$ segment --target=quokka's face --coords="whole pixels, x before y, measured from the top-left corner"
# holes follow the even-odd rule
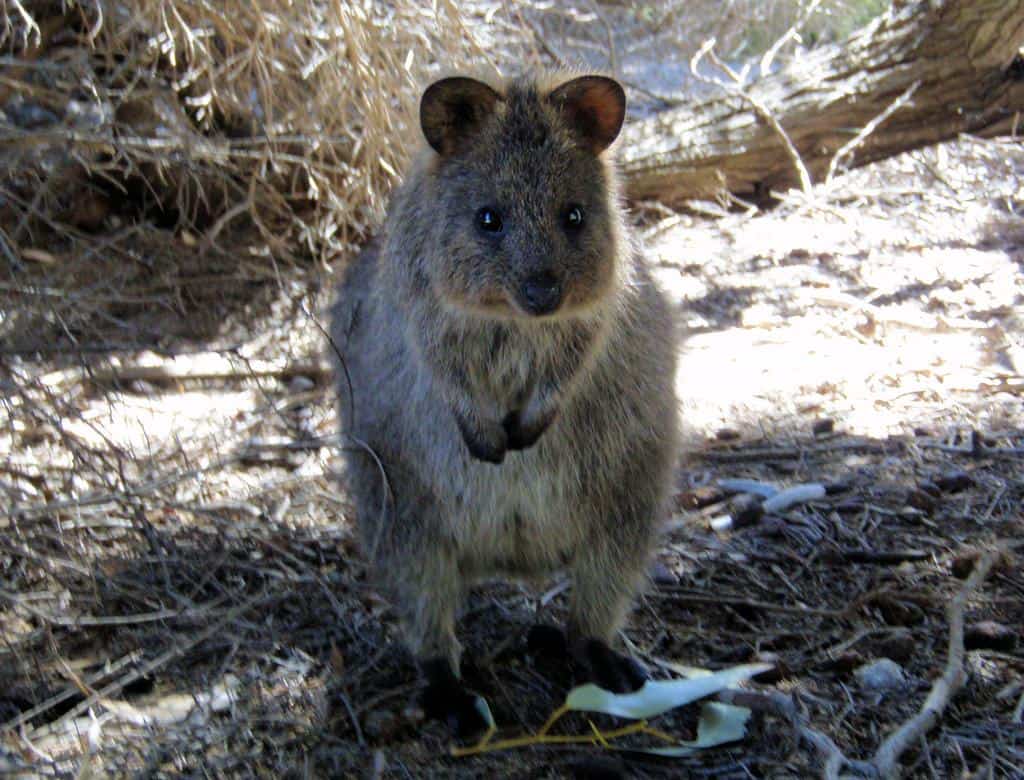
[[[467,79],[446,79],[427,90],[421,109],[424,132],[440,156],[435,173],[439,182],[434,235],[441,249],[430,272],[435,289],[447,303],[485,316],[530,319],[581,314],[605,299],[614,287],[619,255],[620,216],[607,163],[599,156],[619,132],[625,105],[621,88],[613,80],[582,76],[546,94],[529,84],[510,86],[503,96],[484,84]]]

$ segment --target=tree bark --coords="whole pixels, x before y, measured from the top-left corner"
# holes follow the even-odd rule
[[[796,59],[783,70],[765,77],[741,91],[725,87],[718,96],[674,109],[626,127],[621,144],[620,163],[630,197],[675,201],[727,192],[759,199],[801,183],[799,168],[778,126],[784,131],[813,181],[824,179],[837,152],[855,139],[868,124],[891,112],[865,137],[842,155],[836,170],[851,168],[968,133],[990,136],[1024,131],[1024,0],[895,0],[890,10],[842,44],[823,47]]]

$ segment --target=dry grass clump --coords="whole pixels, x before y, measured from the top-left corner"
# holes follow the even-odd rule
[[[78,4],[47,2],[5,4],[0,34],[5,66],[0,86],[0,236],[5,270],[0,289],[8,314],[0,326],[7,348],[31,349],[61,336],[72,345],[84,329],[115,326],[127,308],[163,307],[185,312],[190,304],[248,281],[274,277],[274,261],[331,255],[365,234],[380,212],[414,136],[407,122],[409,103],[428,68],[481,56],[454,3],[347,3],[328,0],[193,2],[178,0],[142,0],[129,4],[100,0]],[[240,257],[258,258],[242,268]]]

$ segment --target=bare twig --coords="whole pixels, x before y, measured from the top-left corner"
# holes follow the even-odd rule
[[[37,618],[53,625],[69,627],[130,625],[177,619],[194,619],[208,615],[210,611],[224,601],[225,597],[220,597],[213,602],[195,610],[178,610],[168,609],[129,615],[102,616],[82,615],[72,617],[56,614],[50,614],[31,605],[14,593],[0,589],[0,597]]]
[[[846,769],[857,772],[860,776],[870,778],[877,777],[877,773],[872,765],[868,762],[849,759],[830,737],[810,727],[799,711],[793,698],[777,691],[726,690],[716,695],[716,699],[724,703],[743,707],[784,719],[789,723],[799,738],[814,748],[824,759],[823,777],[827,780],[836,780],[841,770]]]
[[[852,441],[839,441],[827,444],[804,447],[780,448],[761,448],[726,451],[704,451],[700,456],[711,461],[727,463],[754,462],[768,460],[786,460],[797,459],[813,455],[847,452],[853,451],[877,454],[885,454],[905,447],[901,441],[891,439],[887,441],[856,440]]]
[[[55,371],[40,378],[47,387],[61,388],[77,382],[88,381],[96,384],[123,383],[142,380],[147,382],[178,381],[240,380],[256,378],[305,376],[320,379],[330,375],[330,368],[324,364],[316,363],[299,364],[280,360],[248,360],[234,359],[228,355],[215,352],[208,352],[165,357],[153,354],[143,355],[134,361],[114,360],[108,367],[93,367],[87,372],[80,369],[67,369]]]
[[[841,549],[839,550],[826,552],[821,556],[825,560],[835,563],[862,563],[886,565],[896,565],[909,561],[929,560],[934,554],[923,550],[881,550],[859,549]]]
[[[762,77],[768,74],[775,57],[784,45],[796,38],[799,32],[817,9],[822,0],[812,0],[805,7],[796,21],[763,55],[760,62],[760,73]]]
[[[54,695],[37,705],[23,712],[16,717],[0,726],[0,733],[13,731],[34,718],[46,712],[79,693],[79,686],[70,686],[63,691]],[[136,662],[142,654],[136,650],[129,653],[112,663],[105,663],[102,668],[92,674],[85,677],[84,682],[91,686],[118,672],[126,666]]]
[[[62,724],[80,715],[96,705],[101,698],[108,698],[120,692],[124,687],[149,674],[188,652],[195,646],[220,633],[235,620],[261,601],[267,595],[262,592],[251,597],[228,612],[219,620],[212,623],[205,629],[183,643],[170,648],[119,679],[105,686],[91,695],[64,714],[57,720],[35,729],[30,736],[34,739],[56,733]]]
[[[739,606],[762,611],[840,619],[844,619],[857,607],[862,603],[863,598],[855,600],[847,608],[840,610],[834,610],[811,607],[793,606],[724,595],[717,595],[713,596],[688,592],[684,589],[670,586],[658,589],[657,594],[675,601],[694,604]]]
[[[912,96],[921,84],[920,79],[913,83],[884,110],[880,114],[870,121],[849,141],[836,152],[831,161],[825,179],[826,184],[830,183],[837,171],[841,160],[857,149],[870,135],[879,126],[909,101]]]
[[[779,137],[796,171],[804,195],[810,198],[813,188],[811,176],[799,153],[788,134],[764,103],[745,90],[742,84],[743,78],[719,58],[714,51],[715,39],[713,38],[705,42],[690,61],[691,72],[696,79],[718,86],[738,96],[750,104],[759,118],[770,126]],[[732,84],[704,76],[698,70],[700,62],[705,56],[730,77]]]
[[[950,629],[946,665],[942,675],[935,681],[927,698],[918,713],[885,739],[876,752],[872,761],[881,776],[887,778],[898,776],[899,759],[908,748],[916,743],[938,722],[952,697],[962,688],[966,678],[964,667],[964,613],[969,599],[985,580],[992,568],[1001,557],[1003,551],[996,549],[988,552],[978,559],[970,576],[947,608]]]

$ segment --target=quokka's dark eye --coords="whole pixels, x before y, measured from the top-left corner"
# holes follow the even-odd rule
[[[503,229],[503,225],[501,217],[497,210],[490,207],[484,207],[478,210],[476,217],[478,227],[485,232],[498,233]]]
[[[570,207],[565,214],[564,221],[567,228],[574,229],[578,229],[582,227],[584,220],[582,208],[578,204]]]

